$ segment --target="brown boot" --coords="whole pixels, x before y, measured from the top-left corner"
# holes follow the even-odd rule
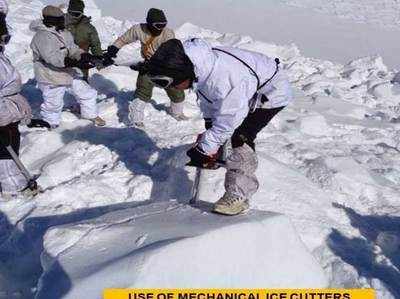
[[[104,119],[103,119],[99,116],[95,117],[97,118],[91,119],[90,119],[94,124],[95,126],[102,127],[106,125],[106,123]]]

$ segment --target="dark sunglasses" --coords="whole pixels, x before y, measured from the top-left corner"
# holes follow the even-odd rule
[[[11,38],[11,35],[7,34],[2,34],[4,35],[1,35],[0,39],[3,44],[8,44]]]
[[[153,76],[149,75],[149,77],[150,81],[156,86],[165,89],[171,86],[174,80],[171,77],[160,75]]]
[[[151,23],[151,26],[158,30],[162,30],[166,27],[167,23],[168,22],[154,22],[156,23]]]
[[[81,18],[83,16],[83,12],[77,11],[68,11],[68,14],[74,18]]]

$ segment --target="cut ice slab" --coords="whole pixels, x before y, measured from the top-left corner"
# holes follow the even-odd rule
[[[46,233],[44,241],[45,250],[42,255],[42,264],[44,271],[40,281],[37,298],[100,298],[103,288],[287,288],[325,288],[328,284],[321,268],[304,246],[288,218],[283,215],[269,212],[252,210],[248,214],[231,217],[218,216],[209,212],[211,207],[206,203],[200,203],[198,208],[170,201],[144,205],[137,207],[107,214],[94,220],[77,224],[54,227]]]

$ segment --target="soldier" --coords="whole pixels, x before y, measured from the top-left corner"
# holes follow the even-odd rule
[[[66,18],[67,29],[73,34],[75,44],[79,46],[83,50],[86,52],[89,52],[95,56],[101,57],[102,55],[101,43],[96,29],[91,23],[91,18],[84,15],[84,11],[85,5],[83,1],[79,0],[70,0],[68,8],[68,13]],[[88,82],[89,70],[82,70],[84,76],[84,80]]]
[[[152,7],[147,13],[146,23],[135,25],[115,41],[113,45],[109,46],[106,54],[104,55],[105,59],[105,65],[110,65],[113,63],[112,58],[116,57],[119,50],[124,46],[139,40],[141,43],[141,54],[145,61],[149,60],[162,43],[166,41],[174,38],[174,32],[169,28],[167,28],[167,20],[163,11]],[[143,75],[139,71],[134,99],[129,105],[129,118],[132,124],[141,127],[143,126],[144,114],[144,109],[147,103],[151,100],[154,84],[149,80],[147,76]],[[178,121],[188,119],[183,113],[183,102],[185,98],[184,91],[166,87],[166,91],[171,101],[169,112]],[[130,68],[137,70],[137,64]]]
[[[91,54],[85,52],[76,45],[70,32],[65,29],[65,20],[64,13],[57,7],[51,6],[47,6],[42,10],[43,20],[37,20],[32,22],[30,27],[32,31],[36,32],[31,43],[31,47],[33,54],[35,78],[42,93],[44,101],[41,107],[41,114],[44,120],[51,124],[53,128],[58,127],[60,122],[64,95],[66,91],[71,92],[80,104],[81,117],[90,120],[97,126],[104,126],[105,122],[102,118],[98,116],[97,101],[97,92],[90,85],[77,75],[75,68],[84,69],[89,69],[95,66],[93,62],[94,58]]]
[[[15,154],[19,155],[20,141],[19,123],[32,127],[45,127],[50,128],[49,124],[41,120],[31,119],[31,109],[27,101],[20,93],[22,85],[20,76],[18,72],[4,53],[5,48],[11,37],[8,31],[6,21],[6,10],[1,10],[0,13],[0,192],[3,198],[9,198],[21,195],[27,198],[36,195],[38,191],[37,187],[29,189],[27,180],[17,166],[8,148],[11,147]]]
[[[213,48],[206,41],[199,39],[193,39],[182,44],[179,40],[173,39],[164,43],[147,63],[141,67],[141,72],[146,73],[149,79],[158,86],[166,87],[174,87],[181,90],[193,88],[197,91],[199,96],[200,108],[206,121],[206,131],[198,137],[198,142],[187,153],[191,160],[189,165],[204,168],[213,168],[219,164],[216,155],[220,147],[230,138],[232,146],[232,152],[225,161],[225,166],[227,170],[225,180],[226,194],[215,203],[213,211],[219,213],[229,215],[235,215],[243,212],[249,208],[249,201],[258,188],[259,184],[255,174],[258,165],[255,147],[255,140],[258,134],[271,120],[278,113],[291,102],[293,97],[290,84],[284,71],[280,66],[279,59],[266,56],[262,54],[231,47],[221,47]]]

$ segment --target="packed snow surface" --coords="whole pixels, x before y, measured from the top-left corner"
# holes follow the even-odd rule
[[[45,272],[41,280],[37,298],[57,298],[66,290],[65,298],[81,298],[83,293],[86,298],[100,298],[104,287],[157,288],[261,288],[267,286],[273,288],[283,288],[289,285],[294,288],[319,287],[326,287],[327,283],[323,270],[303,245],[289,220],[285,216],[269,212],[253,211],[246,215],[228,218],[209,213],[210,205],[201,204],[195,208],[175,202],[163,202],[143,205],[107,214],[94,220],[52,228],[45,235],[45,253],[42,257]],[[70,291],[59,286],[74,285]]]
[[[229,45],[279,57],[288,73],[295,90],[296,101],[282,111],[257,138],[260,189],[251,202],[252,209],[285,215],[294,226],[302,241],[323,269],[331,287],[374,287],[378,293],[377,298],[400,298],[400,252],[399,245],[400,223],[400,84],[391,82],[396,75],[379,55],[357,58],[359,53],[354,53],[355,59],[343,64],[305,57],[296,45],[280,45],[258,41],[238,34],[222,34],[187,23],[176,30],[178,38],[203,37],[214,45]],[[204,128],[194,93],[188,92],[184,112],[191,117],[189,121],[177,122],[165,112],[169,102],[163,90],[155,89],[152,102],[146,109],[145,130],[127,127],[127,105],[133,94],[137,74],[125,66],[114,66],[92,74],[91,83],[99,92],[99,113],[107,120],[107,127],[97,128],[68,111],[64,111],[62,127],[52,131],[22,129],[21,158],[31,172],[41,175],[38,180],[45,192],[32,200],[0,201],[0,298],[20,297],[31,298],[47,275],[63,273],[61,265],[68,265],[73,271],[79,264],[73,261],[63,264],[72,244],[71,253],[86,249],[79,244],[90,244],[100,238],[106,254],[109,248],[119,248],[112,240],[116,237],[112,230],[122,224],[107,226],[107,216],[142,205],[143,210],[148,203],[160,204],[174,200],[181,204],[188,202],[195,171],[185,166],[185,152]],[[34,82],[29,43],[33,35],[28,28],[29,21],[39,17],[42,3],[38,1],[11,0],[8,20],[12,26],[13,38],[6,51],[24,78],[23,94],[28,98],[37,116],[42,97]],[[94,20],[105,47],[130,26],[130,22],[105,17],[93,6],[90,11],[99,17]],[[214,203],[223,192],[224,170],[204,171],[200,200]],[[125,240],[149,250],[149,260],[180,253],[173,243],[156,249],[145,245],[151,234]],[[216,250],[228,253],[221,240],[212,240],[209,232],[192,239],[176,242],[192,248],[203,236],[207,249],[218,243]],[[123,65],[139,59],[139,44],[134,44],[120,52],[118,64]],[[103,277],[120,264],[114,260],[96,269],[97,259],[89,277]],[[220,226],[239,240],[248,225]],[[73,276],[72,283],[62,284],[59,288],[68,293],[87,283]],[[258,228],[260,241],[273,235],[263,234]],[[85,230],[99,221],[93,232]],[[66,107],[73,103],[73,99],[66,97]],[[61,276],[53,275],[57,281],[64,281]],[[288,224],[276,229],[287,230]],[[56,267],[59,255],[61,269]],[[249,232],[249,238],[257,237]]]

